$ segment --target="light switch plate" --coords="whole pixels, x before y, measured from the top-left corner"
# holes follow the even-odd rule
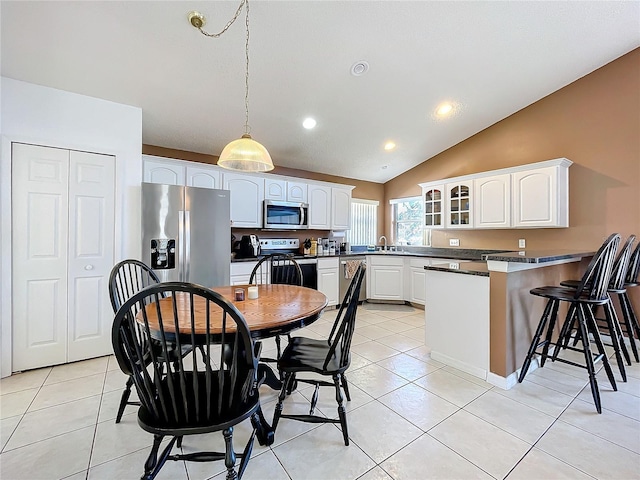
[[[460,244],[460,240],[458,239],[450,239],[449,241],[449,245],[452,246],[459,246]]]
[[[526,240],[524,239],[519,239],[518,243],[518,247],[521,248],[526,248]]]

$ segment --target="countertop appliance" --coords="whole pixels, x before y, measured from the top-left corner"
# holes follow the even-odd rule
[[[195,283],[209,287],[229,285],[230,281],[229,240],[231,234],[230,223],[230,191],[222,190],[147,183],[142,183],[142,260],[150,265],[161,281],[179,281]]]
[[[308,228],[308,203],[302,203],[268,200],[264,200],[263,223],[263,229],[268,230],[300,230]]]
[[[238,246],[236,250],[236,258],[255,258],[259,255],[261,250],[260,241],[257,235],[252,234],[250,235],[243,235],[238,243]]]
[[[317,289],[317,258],[313,257],[308,257],[299,253],[300,249],[300,244],[299,239],[276,238],[268,239],[260,239],[261,254],[266,255],[274,253],[290,253],[294,254],[294,258],[301,268],[303,275],[303,286],[310,288]]]
[[[339,296],[340,302],[342,302],[357,268],[356,264],[359,263],[366,262],[366,256],[350,256],[345,260],[340,260],[339,281]],[[366,274],[360,290],[358,301],[361,302],[366,300]]]

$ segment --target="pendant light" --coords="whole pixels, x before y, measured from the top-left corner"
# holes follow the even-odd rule
[[[245,50],[245,132],[240,139],[235,140],[226,145],[220,155],[217,164],[226,169],[248,172],[263,172],[273,170],[274,166],[267,149],[260,143],[251,138],[249,124],[249,109],[248,105],[249,91],[249,0],[242,0],[234,16],[219,33],[213,34],[205,32],[202,28],[206,22],[205,16],[194,10],[188,14],[189,22],[205,36],[218,38],[235,22],[244,6],[246,11],[245,22],[246,31]]]

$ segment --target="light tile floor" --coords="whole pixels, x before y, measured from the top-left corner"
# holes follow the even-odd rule
[[[598,373],[604,413],[596,414],[584,369],[551,363],[529,374],[524,382],[506,391],[431,359],[424,343],[424,312],[409,306],[366,304],[359,308],[352,350],[352,363],[348,373],[352,400],[347,406],[351,445],[345,448],[338,426],[307,424],[283,419],[278,427],[275,444],[268,448],[257,444],[245,475],[246,479],[342,479],[346,480],[504,478],[514,479],[583,478],[640,479],[640,364],[627,367],[628,383],[619,383],[619,391],[613,392],[602,372]],[[128,407],[121,425],[113,423],[125,378],[113,357],[100,358],[22,373],[0,381],[0,478],[5,479],[138,479],[153,439],[136,424],[135,407]],[[225,477],[223,463],[167,462],[158,478],[200,480]],[[214,450],[223,447],[220,433],[184,439],[183,451]],[[318,338],[326,336],[337,312],[328,310],[317,322],[298,333]],[[302,387],[285,401],[285,411],[304,413],[312,390]],[[321,414],[335,416],[334,392],[324,388],[317,405]],[[267,419],[272,417],[277,393],[263,386],[260,396]],[[251,434],[248,423],[235,427],[236,448]],[[273,342],[264,342],[265,355],[274,347]]]

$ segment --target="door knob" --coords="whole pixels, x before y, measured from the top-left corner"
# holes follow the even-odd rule
[[[88,265],[87,265],[83,268],[86,268],[84,269],[88,271],[93,270],[94,266],[90,264]]]

